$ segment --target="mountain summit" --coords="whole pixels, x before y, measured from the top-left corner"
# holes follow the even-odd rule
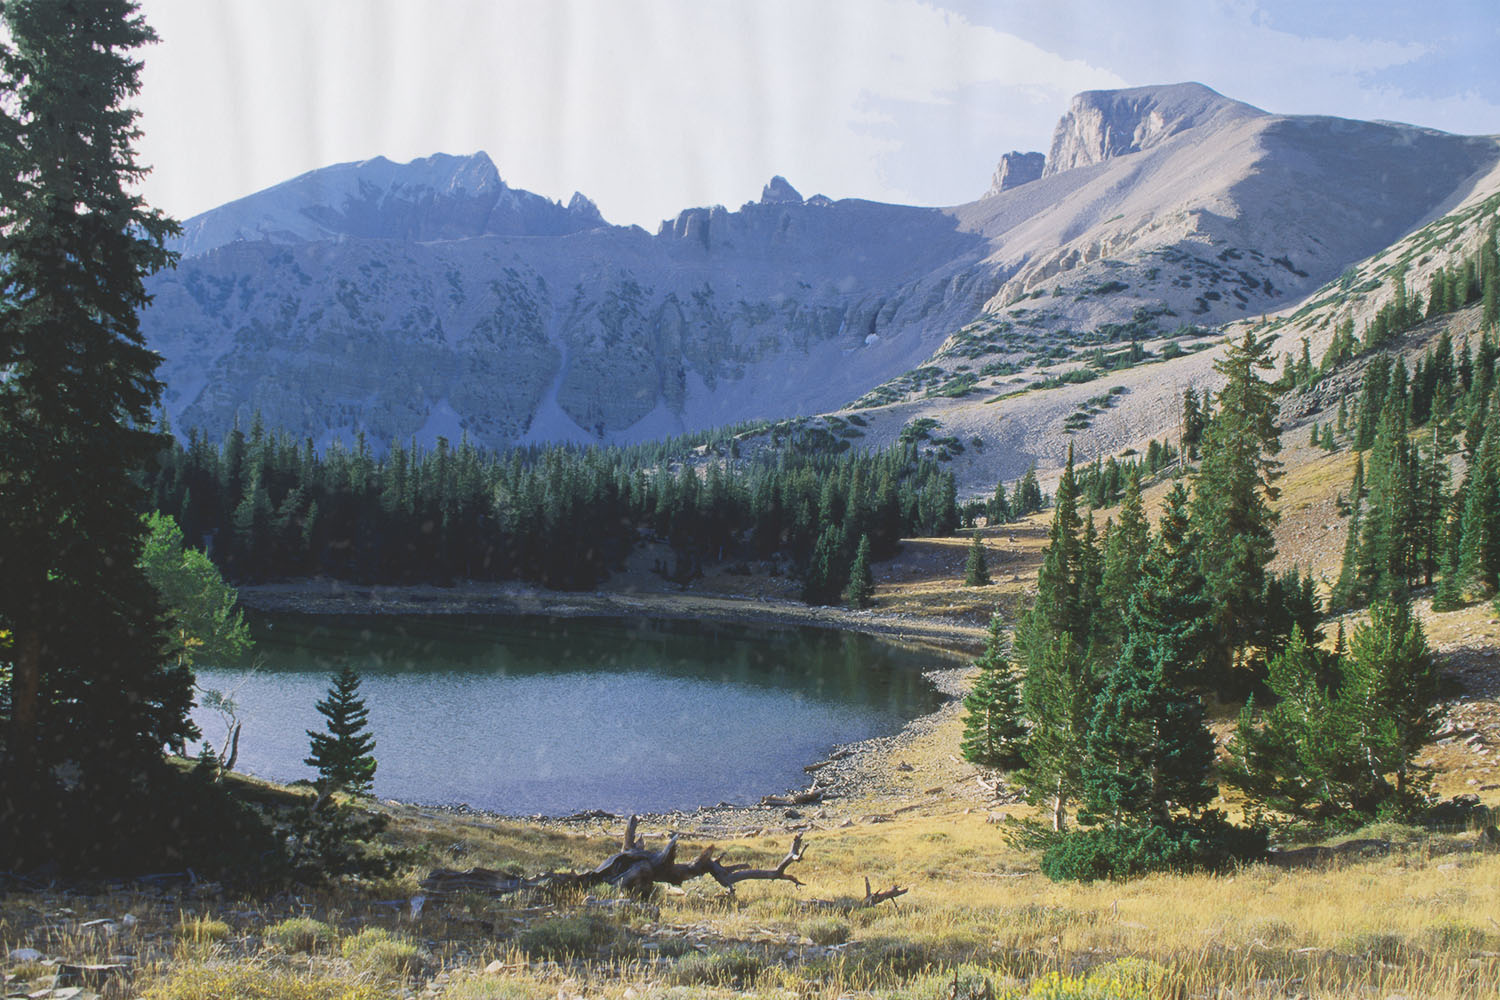
[[[779,175],[736,212],[719,206],[686,209],[655,233],[607,224],[582,193],[564,205],[505,184],[489,157],[436,155],[401,165],[379,158],[311,172],[187,221],[180,267],[153,277],[141,328],[163,360],[167,412],[175,426],[216,436],[259,409],[268,423],[324,442],[363,430],[374,444],[460,435],[497,447],[520,440],[634,441],[749,419],[788,417],[862,404],[904,406],[940,389],[1010,393],[1020,360],[1048,356],[1053,341],[1149,340],[1184,326],[1208,327],[1293,303],[1468,194],[1500,163],[1495,137],[1463,137],[1401,125],[1270,114],[1192,84],[1080,93],[1061,117],[1048,155],[1007,153],[989,194],[969,204],[937,209],[802,196]]]
[[[576,193],[566,207],[534,194],[506,186],[490,157],[482,152],[467,156],[439,154],[399,164],[382,157],[321,168],[189,219],[174,247],[187,258],[239,240],[293,243],[348,237],[425,241],[458,239],[486,235],[559,235],[606,225],[592,201]]]
[[[1200,83],[1187,83],[1109,91],[1088,91],[1076,95],[1055,130],[1050,152],[1046,156],[1045,174],[1049,175],[1096,163],[1125,154],[1147,150],[1173,136],[1191,129],[1206,130],[1258,117],[1270,117],[1264,112],[1247,104],[1228,99]]]

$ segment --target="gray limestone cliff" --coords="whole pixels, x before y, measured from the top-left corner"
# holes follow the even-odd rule
[[[993,177],[989,195],[994,195],[1038,179],[1043,175],[1045,164],[1045,154],[1038,152],[1027,152],[1013,151],[1002,156]]]
[[[1077,94],[1055,129],[1051,149],[1046,158],[1045,174],[1050,175],[1100,162],[1121,155],[1143,151],[1187,130],[1266,115],[1252,106],[1229,99],[1198,83],[1109,91],[1090,91]]]

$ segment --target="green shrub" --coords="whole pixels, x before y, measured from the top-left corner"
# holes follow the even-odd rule
[[[194,944],[211,944],[226,940],[232,933],[232,929],[227,922],[215,918],[205,917],[188,917],[184,916],[175,930],[175,936],[180,940]]]
[[[673,966],[668,975],[669,981],[678,985],[714,985],[740,987],[748,985],[759,974],[765,963],[760,955],[745,949],[736,949],[722,952],[697,953],[683,957]]]
[[[287,952],[313,952],[333,944],[337,934],[328,924],[306,917],[285,919],[268,927],[265,932],[265,939]]]
[[[848,921],[835,917],[815,918],[802,926],[802,933],[816,944],[822,946],[845,943],[850,939],[851,929]]]
[[[388,994],[374,986],[321,975],[298,975],[288,970],[246,964],[205,966],[190,964],[173,966],[164,978],[151,985],[142,995],[147,1000],[380,1000]]]
[[[527,928],[517,937],[517,945],[530,955],[557,960],[587,955],[611,948],[619,939],[618,929],[606,919],[594,914],[574,914],[550,918]]]
[[[1500,951],[1500,935],[1483,930],[1472,925],[1460,923],[1446,923],[1423,930],[1420,940],[1423,946],[1431,950],[1449,952],[1466,958],[1480,951]]]
[[[1224,871],[1239,862],[1265,857],[1267,840],[1264,829],[1236,827],[1224,821],[1220,814],[1210,814],[1196,822],[1180,822],[1170,827],[1156,826],[1147,828],[1103,827],[1070,831],[1050,838],[1041,861],[1042,872],[1055,881],[1074,880],[1088,882],[1103,879],[1123,879],[1157,871]]]
[[[391,935],[385,928],[369,927],[344,940],[341,951],[344,957],[365,970],[388,975],[407,975],[418,971],[425,965],[425,957],[419,947],[411,941]]]

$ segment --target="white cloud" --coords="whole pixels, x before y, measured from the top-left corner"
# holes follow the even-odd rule
[[[1054,120],[1072,91],[1125,84],[1117,75],[913,0],[540,0],[147,0],[143,10],[164,41],[145,53],[142,156],[156,169],[145,190],[154,204],[187,215],[319,166],[379,154],[402,160],[435,152],[488,151],[508,183],[562,199],[576,189],[596,199],[608,219],[648,225],[689,205],[748,200],[772,173],[783,173],[804,192],[941,203],[979,195],[992,162],[1013,145],[1045,141],[1037,122]],[[932,171],[947,180],[924,186],[911,157],[944,157],[925,134],[915,150],[901,126],[923,110],[994,135],[997,147],[988,155],[967,141],[976,177],[961,191],[964,173]],[[1041,118],[1035,110],[1038,93],[1051,105]]]

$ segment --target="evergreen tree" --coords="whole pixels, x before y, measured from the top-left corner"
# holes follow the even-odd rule
[[[867,608],[873,603],[874,581],[870,563],[870,544],[868,535],[861,535],[855,558],[849,573],[849,582],[845,592],[845,597],[848,604],[855,608]]]
[[[1274,459],[1280,448],[1275,405],[1269,385],[1257,374],[1269,366],[1270,339],[1259,340],[1249,331],[1238,344],[1231,343],[1214,368],[1226,377],[1214,417],[1205,432],[1203,459],[1195,485],[1193,519],[1201,540],[1201,567],[1215,601],[1216,649],[1211,668],[1222,685],[1243,686],[1242,681],[1232,685],[1230,671],[1250,644],[1264,637],[1260,598],[1264,590],[1265,568],[1276,552],[1272,531],[1278,516],[1269,504],[1279,493],[1274,485],[1281,464]]]
[[[1414,513],[1417,496],[1417,478],[1404,407],[1388,406],[1381,419],[1379,430],[1374,440],[1367,472],[1369,498],[1368,509],[1362,523],[1353,599],[1359,603],[1405,590],[1414,564],[1412,547],[1418,527]]]
[[[966,759],[980,766],[1011,770],[1021,766],[1028,731],[1022,716],[1020,678],[1004,652],[1005,631],[1000,616],[996,614],[991,617],[985,651],[974,665],[981,671],[974,688],[962,701],[966,711],[961,748]]]
[[[368,710],[359,694],[360,676],[346,663],[331,679],[331,685],[325,698],[316,703],[316,708],[326,719],[327,732],[307,731],[311,755],[303,762],[316,769],[319,775],[317,783],[324,798],[335,791],[345,791],[356,794],[368,792],[372,787],[377,765],[373,752],[377,742],[368,729]]]
[[[1294,815],[1328,819],[1351,811],[1369,817],[1385,805],[1409,806],[1415,802],[1412,778],[1414,756],[1432,737],[1442,710],[1434,704],[1439,676],[1421,627],[1404,596],[1373,603],[1369,622],[1356,629],[1347,652],[1325,653],[1306,641],[1298,628],[1284,651],[1271,662],[1268,685],[1278,701],[1256,723],[1252,706],[1247,705],[1231,748],[1232,763],[1228,779],[1257,800]]]
[[[1002,480],[996,484],[994,494],[987,507],[987,516],[991,525],[1006,524],[1015,518]]]
[[[987,566],[984,548],[979,533],[976,529],[973,534],[971,544],[968,550],[964,579],[964,586],[987,586],[992,582]]]
[[[1190,385],[1184,390],[1180,438],[1180,447],[1185,460],[1197,460],[1198,451],[1207,422],[1206,406],[1201,406],[1196,393]]]
[[[1456,585],[1463,591],[1473,589],[1486,592],[1495,588],[1500,568],[1500,407],[1490,407],[1474,458],[1467,472],[1461,492],[1462,500],[1461,541]]]
[[[1179,483],[1167,500],[1160,534],[1128,603],[1123,650],[1109,669],[1096,699],[1085,742],[1087,751],[1082,776],[1084,808],[1080,820],[1131,826],[1169,825],[1196,817],[1218,792],[1210,776],[1215,744],[1206,724],[1203,703],[1191,690],[1201,679],[1203,660],[1208,651],[1213,607],[1198,565],[1197,542],[1187,523],[1188,496]]]
[[[1420,749],[1433,738],[1444,709],[1436,703],[1440,677],[1437,662],[1431,655],[1420,620],[1413,615],[1409,599],[1402,594],[1377,601],[1371,608],[1369,621],[1356,628],[1349,641],[1349,668],[1343,680],[1351,710],[1360,721],[1360,732],[1371,784],[1382,785],[1386,774],[1393,773],[1397,776],[1393,794],[1404,803],[1410,789],[1412,763]]]
[[[1138,475],[1129,477],[1117,524],[1107,535],[1099,598],[1105,627],[1118,635],[1127,609],[1130,594],[1138,582],[1149,547],[1149,526],[1145,516]]]
[[[1033,802],[1047,802],[1054,830],[1062,830],[1070,802],[1078,792],[1089,712],[1096,686],[1087,652],[1092,639],[1087,605],[1082,524],[1077,512],[1078,490],[1071,447],[1066,466],[1057,489],[1050,535],[1038,573],[1037,603],[1021,618],[1016,631],[1015,654],[1024,676],[1023,699],[1025,716],[1031,724],[1021,782]]]
[[[156,39],[128,0],[60,4],[44,0],[11,0],[0,7],[6,41],[0,44],[0,370],[0,629],[12,634],[2,695],[8,704],[0,796],[0,829],[30,831],[2,851],[12,861],[31,855],[70,864],[67,850],[104,852],[92,815],[111,828],[120,850],[132,849],[131,820],[150,808],[163,745],[178,745],[195,731],[190,721],[191,675],[163,655],[158,601],[139,564],[143,529],[138,513],[146,495],[130,478],[159,447],[151,416],[162,389],[154,374],[160,359],[143,344],[138,321],[146,276],[174,260],[165,243],[178,228],[134,193],[144,172],[133,151],[140,66],[131,51]],[[81,807],[77,813],[55,807],[64,794]],[[74,776],[65,786],[56,780],[60,769]]]
[[[1341,610],[1351,607],[1356,599],[1357,585],[1358,556],[1362,534],[1362,521],[1364,490],[1363,455],[1356,454],[1355,468],[1349,497],[1347,501],[1349,512],[1340,575],[1332,589],[1329,601],[1331,610]]]
[[[1011,506],[1016,517],[1023,517],[1041,511],[1045,505],[1036,474],[1036,468],[1033,464],[1017,484]]]
[[[1300,629],[1294,629],[1284,650],[1270,660],[1267,685],[1277,700],[1257,721],[1253,701],[1245,704],[1235,735],[1230,744],[1231,766],[1225,771],[1228,782],[1246,792],[1253,800],[1297,816],[1320,816],[1336,812],[1348,805],[1349,778],[1355,766],[1351,718],[1324,678],[1337,675],[1341,666],[1305,639]]]

